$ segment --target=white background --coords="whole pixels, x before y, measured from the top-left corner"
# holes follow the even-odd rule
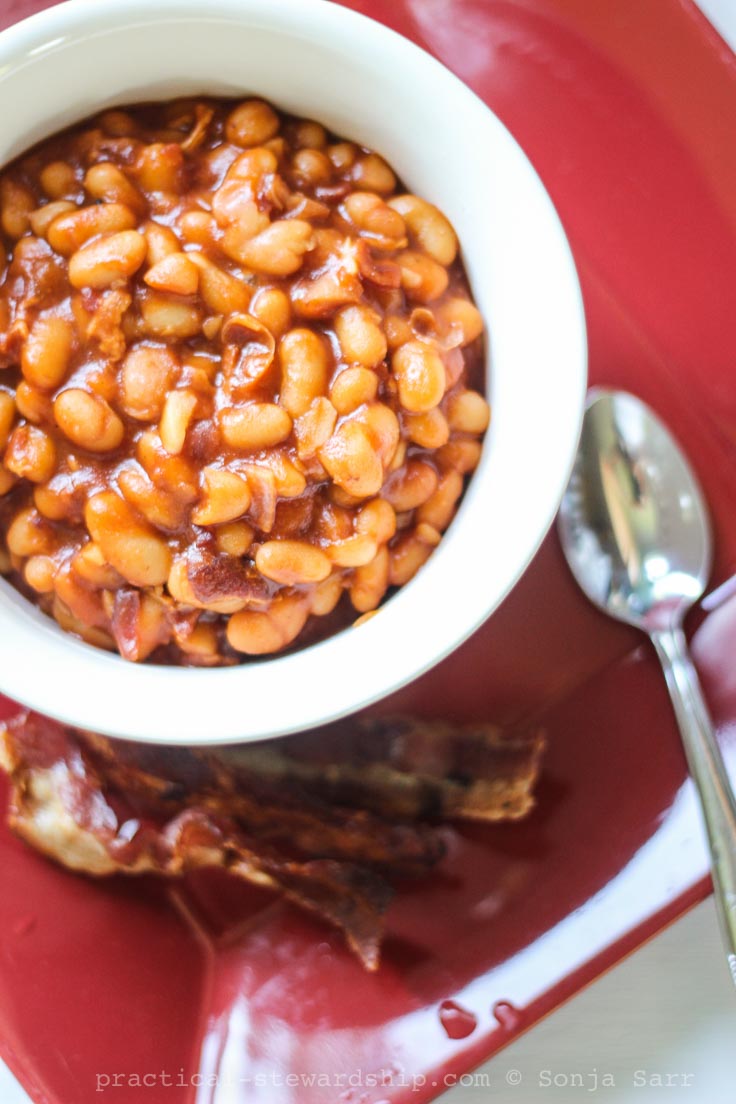
[[[446,1092],[441,1104],[487,1104],[492,1098],[508,1104],[573,1104],[585,1101],[618,1104],[732,1104],[736,1098],[734,1043],[736,1039],[736,998],[723,957],[713,903],[706,901],[480,1068],[475,1086],[458,1086]],[[736,50],[736,0],[698,0],[699,4],[732,47]],[[0,1103],[5,1104],[31,1104],[28,1097],[0,1062]],[[615,1082],[614,1088],[604,1084],[604,1075]],[[634,1084],[644,1078],[653,1083],[641,1086]],[[671,1075],[673,1087],[661,1087]]]

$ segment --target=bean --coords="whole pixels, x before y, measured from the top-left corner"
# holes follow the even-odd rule
[[[294,153],[291,164],[291,176],[299,188],[312,188],[329,183],[332,177],[333,167],[328,157],[320,150],[305,148]]]
[[[104,399],[79,388],[71,388],[60,393],[53,402],[54,419],[64,435],[76,445],[89,451],[102,453],[112,451],[119,447],[124,437],[124,425],[118,416]]]
[[[83,207],[58,217],[48,226],[47,236],[48,242],[57,253],[69,257],[79,250],[92,238],[102,234],[110,234],[133,230],[136,225],[136,218],[132,211],[124,205],[114,203]]]
[[[147,251],[146,239],[136,231],[130,230],[103,236],[87,244],[69,259],[69,280],[74,287],[99,289],[106,288],[126,280],[136,272],[144,262]]]
[[[356,227],[378,247],[394,249],[407,245],[406,227],[400,214],[389,206],[380,196],[370,192],[354,192],[346,197],[344,206],[347,214]]]
[[[21,351],[21,368],[24,376],[29,383],[40,388],[51,390],[56,388],[65,380],[74,346],[74,333],[71,323],[61,317],[47,316],[36,320]]]
[[[4,461],[5,468],[18,477],[27,479],[33,483],[46,483],[54,473],[56,461],[56,450],[52,438],[43,430],[33,425],[23,424],[16,427],[11,433],[5,450]]]
[[[180,190],[184,169],[184,156],[179,143],[153,143],[142,150],[136,165],[136,173],[140,187],[146,192],[161,193],[176,193]]]
[[[438,485],[435,491],[423,505],[419,507],[416,517],[418,522],[429,524],[439,531],[444,531],[450,523],[455,512],[456,504],[462,493],[464,484],[462,476],[458,471],[448,470],[440,477]]]
[[[45,238],[52,222],[61,215],[77,209],[76,203],[65,200],[59,200],[45,205],[31,212],[29,219],[31,230],[38,238]]]
[[[433,545],[425,542],[415,532],[408,532],[389,550],[389,583],[394,586],[402,586],[409,582],[428,559],[433,549]]]
[[[96,588],[114,590],[121,586],[124,582],[122,576],[106,562],[101,549],[94,541],[89,540],[72,559],[72,567],[74,572],[87,583]]]
[[[449,399],[447,405],[447,416],[451,429],[458,432],[473,434],[483,434],[487,428],[490,420],[490,408],[484,397],[477,392],[470,390],[465,390],[452,395]]]
[[[180,235],[187,244],[194,244],[202,246],[213,246],[216,240],[217,226],[215,219],[205,211],[195,210],[186,212],[180,216],[177,226]]]
[[[344,581],[340,573],[336,573],[315,585],[312,596],[311,611],[315,616],[325,616],[332,612],[340,601],[344,587]]]
[[[339,567],[350,568],[358,568],[371,562],[377,554],[378,544],[374,539],[366,535],[359,534],[330,544],[327,549],[327,554],[332,563]]]
[[[111,162],[99,162],[91,167],[87,172],[84,179],[84,188],[91,197],[97,200],[122,204],[141,215],[145,212],[147,205],[145,198],[123,171]]]
[[[52,527],[32,506],[18,512],[9,526],[5,535],[7,547],[11,555],[22,558],[38,555],[47,555],[54,551],[54,539]]]
[[[438,352],[427,344],[417,341],[410,341],[399,347],[394,353],[392,359],[392,371],[398,382],[400,403],[409,413],[424,413],[439,405],[444,395],[446,381],[444,365]]]
[[[252,498],[250,487],[246,479],[234,472],[210,466],[204,468],[202,474],[203,496],[198,507],[192,514],[193,523],[201,526],[218,525],[235,520],[247,512]]]
[[[395,535],[397,526],[395,509],[384,498],[376,498],[362,507],[356,516],[355,525],[358,534],[371,537],[378,544],[386,543]]]
[[[292,145],[299,149],[304,148],[324,149],[327,144],[327,135],[324,127],[320,124],[311,120],[300,120],[294,125],[291,135]]]
[[[461,345],[466,345],[480,337],[484,329],[483,317],[477,307],[469,299],[461,297],[452,297],[437,306],[435,313],[441,328],[446,334],[457,334]]]
[[[230,447],[242,450],[256,450],[270,447],[284,441],[290,435],[292,428],[292,420],[288,413],[278,405],[269,403],[249,403],[242,406],[229,408],[222,411],[220,417],[222,433],[225,441]]]
[[[39,175],[39,180],[44,191],[51,200],[59,200],[73,196],[78,191],[78,184],[74,169],[64,161],[54,161],[44,166]]]
[[[6,235],[12,239],[17,240],[27,233],[30,223],[30,216],[37,204],[30,189],[5,175],[0,181],[0,226]]]
[[[224,314],[248,312],[251,301],[252,291],[246,284],[215,264],[199,252],[192,252],[186,255],[192,265],[198,270],[200,295],[208,307],[217,314]]]
[[[19,414],[31,423],[39,425],[49,421],[53,421],[53,413],[52,400],[49,391],[37,387],[23,379],[16,385],[15,401]]]
[[[199,272],[197,267],[186,253],[178,252],[169,255],[150,268],[144,275],[144,280],[147,285],[157,290],[173,294],[187,296],[196,294],[199,284]]]
[[[347,362],[371,368],[383,361],[387,352],[387,339],[379,323],[379,316],[371,309],[362,305],[351,305],[343,308],[336,315],[334,325],[342,354]]]
[[[377,608],[385,594],[389,584],[389,569],[390,559],[388,549],[383,545],[369,563],[354,570],[349,592],[352,604],[356,610],[363,613]]]
[[[481,444],[476,440],[458,438],[452,439],[435,453],[438,464],[442,470],[454,469],[462,474],[467,474],[475,469],[479,462],[481,454]]]
[[[275,136],[279,129],[279,118],[270,106],[261,100],[251,99],[239,104],[228,116],[225,126],[225,136],[227,141],[243,148],[261,145]]]
[[[184,340],[197,336],[202,330],[202,315],[200,310],[192,304],[171,298],[161,293],[150,291],[141,304],[141,313],[144,332],[156,338],[178,338]]]
[[[278,349],[282,372],[280,402],[293,418],[306,413],[314,399],[322,396],[327,388],[328,353],[324,340],[312,330],[300,328],[289,331],[280,341]]]
[[[256,565],[262,574],[273,581],[287,586],[319,582],[327,578],[331,572],[331,561],[321,549],[302,541],[294,540],[272,540],[261,545],[256,555]]]
[[[223,248],[240,263],[251,270],[268,275],[285,276],[294,273],[301,267],[305,253],[311,248],[313,231],[310,223],[297,219],[281,220],[273,223],[254,237],[238,242],[237,248],[231,244],[228,248],[228,233],[223,239]]]
[[[239,652],[247,654],[268,654],[281,650],[295,639],[301,631],[309,614],[310,606],[308,600],[300,596],[283,595],[276,598],[267,612],[260,612],[245,610],[234,614],[229,620],[226,634],[230,646]]]
[[[365,427],[354,421],[348,421],[341,424],[318,452],[319,457],[326,470],[337,485],[350,494],[360,498],[367,497],[378,493],[383,482],[383,468],[380,456],[373,445]]]
[[[250,313],[261,321],[271,332],[277,338],[282,336],[289,327],[291,320],[291,304],[288,296],[282,289],[274,287],[261,287],[255,294],[250,305]]]
[[[167,452],[172,455],[179,455],[183,450],[187,432],[198,403],[197,395],[189,389],[170,391],[165,400],[159,428],[159,435],[162,443]]]
[[[446,418],[439,408],[435,406],[432,410],[419,414],[405,414],[403,420],[406,433],[409,440],[423,448],[435,450],[448,442],[450,430]]]
[[[147,254],[146,261],[149,266],[153,267],[170,255],[179,252],[181,248],[181,244],[175,233],[168,227],[153,221],[148,221],[143,226],[142,230],[147,242]]]
[[[317,398],[311,404],[308,410],[297,419],[294,424],[294,430],[297,443],[297,453],[301,461],[313,457],[321,446],[327,441],[334,431],[337,418],[337,412],[331,402],[324,398]]]
[[[184,504],[171,492],[155,486],[148,476],[135,466],[122,468],[117,477],[118,486],[123,495],[154,527],[167,531],[175,531],[183,526],[186,520],[186,512]]]
[[[382,490],[382,495],[391,505],[398,514],[416,509],[428,500],[437,488],[439,479],[435,468],[425,461],[414,459],[410,459],[405,466],[389,478]]]
[[[56,568],[55,562],[50,556],[42,555],[35,555],[28,558],[23,571],[24,579],[29,586],[38,593],[49,593],[53,591]]]
[[[355,413],[354,418],[365,426],[370,441],[377,453],[383,465],[387,467],[391,464],[400,443],[400,427],[396,415],[391,408],[381,402],[373,402],[362,407]]]
[[[105,558],[133,586],[155,586],[164,584],[168,578],[171,565],[171,552],[166,542],[120,497],[112,491],[105,491],[90,497],[85,509],[85,522],[92,537],[100,547]]]
[[[401,285],[409,299],[423,303],[427,303],[439,298],[446,291],[449,281],[448,270],[426,254],[415,250],[405,250],[397,255],[396,260],[401,270]]]
[[[352,180],[360,186],[361,190],[383,194],[390,194],[395,190],[397,182],[393,172],[385,161],[378,154],[370,153],[359,158],[353,167],[350,175]]]
[[[179,360],[171,350],[164,346],[137,345],[128,352],[121,369],[121,405],[126,414],[135,419],[146,422],[154,422],[159,420],[167,393],[180,370]]]
[[[339,414],[349,414],[363,404],[374,400],[378,390],[378,375],[368,368],[354,367],[345,369],[337,376],[330,389],[330,401]]]
[[[230,556],[241,557],[247,553],[253,541],[255,534],[254,529],[243,521],[235,521],[217,525],[215,532],[216,543],[219,551]]]
[[[458,250],[458,242],[454,231],[449,221],[435,206],[414,195],[406,194],[391,198],[388,202],[389,206],[400,214],[420,247],[442,266],[449,266],[454,261]]]

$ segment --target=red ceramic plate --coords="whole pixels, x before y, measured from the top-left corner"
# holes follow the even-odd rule
[[[449,856],[438,876],[400,892],[390,914],[383,967],[375,977],[364,974],[333,932],[261,891],[203,877],[184,887],[118,880],[99,883],[70,876],[0,833],[0,1053],[38,1102],[92,1104],[107,1087],[118,1103],[167,1100],[179,1104],[427,1101],[708,892],[707,868],[695,802],[660,674],[648,647],[636,635],[596,614],[577,593],[551,534],[519,587],[486,626],[444,665],[381,707],[463,719],[542,717],[550,739],[536,813],[522,826],[447,831]],[[727,755],[736,761],[736,586],[730,587],[736,555],[736,381],[736,145],[736,70],[733,57],[696,9],[685,2],[592,4],[585,0],[356,0],[351,5],[395,27],[429,49],[477,90],[517,136],[543,178],[567,228],[581,274],[589,324],[592,382],[629,388],[653,405],[673,427],[692,458],[710,498],[717,536],[716,590],[693,622],[695,653]],[[16,0],[4,16],[6,22],[48,4]]]

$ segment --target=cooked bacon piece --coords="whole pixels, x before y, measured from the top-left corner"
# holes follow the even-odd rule
[[[232,819],[190,804],[169,820],[143,819],[125,794],[114,793],[95,769],[74,731],[33,714],[23,713],[0,728],[0,760],[12,780],[8,820],[12,829],[29,844],[73,870],[93,875],[157,873],[175,877],[197,868],[218,866],[252,882],[281,891],[287,898],[332,922],[343,931],[349,945],[369,971],[377,969],[383,915],[392,894],[387,882],[371,870],[331,859],[296,861],[248,836]]]
[[[392,893],[382,874],[407,876],[427,873],[443,857],[442,839],[421,818],[516,819],[529,811],[544,741],[540,733],[512,738],[490,725],[459,727],[407,718],[347,720],[326,729],[270,742],[211,752],[128,743],[74,730],[26,711],[0,728],[0,761],[11,777],[10,826],[30,844],[72,869],[96,875],[153,872],[175,877],[202,866],[219,866],[240,877],[282,891],[289,899],[335,923],[368,970],[377,968],[383,914]]]

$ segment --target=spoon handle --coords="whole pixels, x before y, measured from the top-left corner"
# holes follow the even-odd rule
[[[686,639],[681,629],[653,632],[651,636],[661,662],[676,715],[691,775],[698,791],[712,856],[712,872],[716,903],[731,975],[736,985],[736,804],[696,671],[690,657]]]

